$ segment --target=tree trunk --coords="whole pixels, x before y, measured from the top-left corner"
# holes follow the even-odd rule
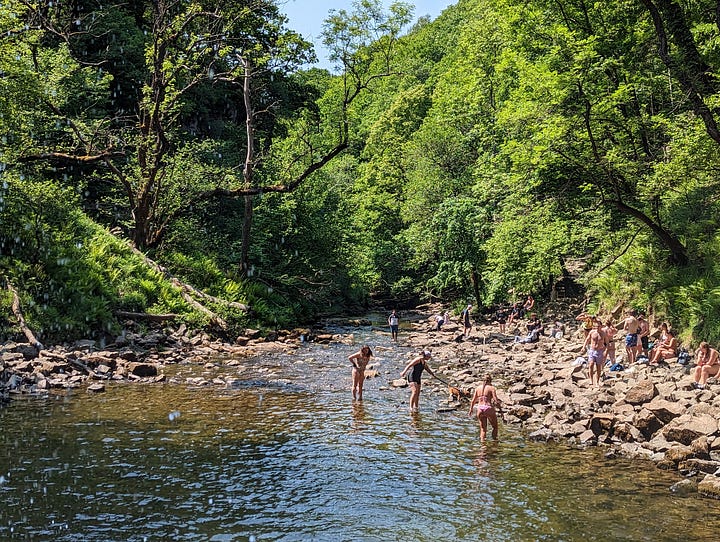
[[[251,189],[253,182],[253,169],[255,157],[254,146],[254,116],[251,98],[251,77],[252,77],[250,60],[245,59],[240,59],[244,66],[243,89],[243,96],[246,115],[246,141],[247,149],[243,172],[244,185],[246,189]],[[249,270],[249,253],[253,214],[253,195],[246,195],[242,231],[242,235],[240,260],[240,277],[247,277]]]
[[[653,22],[658,40],[658,55],[668,68],[672,76],[676,78],[687,95],[695,113],[703,120],[708,134],[716,143],[720,145],[720,131],[714,113],[707,104],[705,100],[715,94],[714,79],[711,69],[703,60],[699,52],[690,28],[680,5],[671,0],[641,0],[649,12]],[[668,33],[673,41],[673,45],[677,48],[679,59],[675,60],[670,53],[670,45]]]
[[[33,332],[26,323],[21,307],[18,293],[8,279],[6,286],[8,291],[11,293],[12,297],[11,309],[17,321],[20,328],[30,344],[34,346],[39,350],[43,348],[43,346],[38,340]]]
[[[675,235],[666,230],[641,211],[630,206],[619,200],[616,200],[612,202],[620,211],[633,217],[639,220],[648,227],[671,253],[671,261],[679,266],[683,266],[689,264],[689,259],[686,248]]]
[[[480,291],[480,284],[481,278],[479,274],[476,269],[473,269],[471,275],[471,281],[473,289],[473,293],[476,301],[476,305],[479,311],[482,305],[482,301]]]

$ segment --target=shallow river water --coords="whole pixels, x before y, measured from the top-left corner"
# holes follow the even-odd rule
[[[443,389],[432,393],[432,380],[426,380],[418,415],[407,412],[408,390],[388,388],[387,381],[396,378],[411,351],[401,346],[392,347],[384,334],[360,336],[374,347],[381,377],[367,381],[364,404],[351,403],[347,355],[358,347],[305,345],[295,355],[281,354],[241,362],[247,368],[182,365],[167,367],[168,383],[158,385],[112,384],[100,396],[77,391],[44,399],[18,400],[0,410],[0,540],[113,541],[195,540],[200,541],[431,541],[720,540],[720,503],[695,496],[679,497],[668,490],[679,478],[642,461],[606,460],[602,448],[581,451],[560,445],[529,443],[517,427],[502,426],[499,441],[480,443],[477,425],[462,412],[437,411],[446,397]],[[227,376],[240,379],[232,386],[188,387],[185,378]]]

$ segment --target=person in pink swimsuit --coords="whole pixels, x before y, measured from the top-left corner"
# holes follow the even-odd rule
[[[482,385],[477,387],[472,398],[468,414],[469,416],[476,415],[480,425],[480,435],[483,442],[486,438],[488,420],[492,428],[492,438],[498,439],[498,425],[496,404],[499,408],[500,402],[497,396],[495,387],[492,384],[492,377],[487,374]]]

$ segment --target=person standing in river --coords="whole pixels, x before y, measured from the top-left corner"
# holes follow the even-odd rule
[[[500,402],[497,396],[495,387],[492,384],[492,378],[490,374],[486,375],[482,386],[478,386],[475,391],[471,400],[468,415],[471,416],[475,414],[480,424],[480,436],[482,441],[486,440],[487,430],[488,420],[492,428],[492,438],[498,439],[498,424],[496,406],[499,407]]]
[[[352,392],[353,400],[363,401],[363,388],[365,377],[364,372],[373,354],[369,346],[365,344],[361,349],[361,350],[347,357],[352,365]]]
[[[410,408],[411,412],[417,412],[419,409],[419,399],[421,388],[421,377],[423,370],[427,370],[431,376],[436,376],[428,365],[428,361],[431,357],[431,353],[426,350],[409,362],[400,374],[403,378],[407,373],[407,380],[411,389],[410,402]]]
[[[393,310],[388,318],[388,324],[390,328],[391,332],[391,339],[396,342],[398,341],[399,319],[396,310]]]

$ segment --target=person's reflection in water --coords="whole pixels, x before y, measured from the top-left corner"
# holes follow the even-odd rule
[[[367,425],[367,419],[365,410],[363,402],[353,402],[352,407],[352,418],[353,416],[352,428],[353,432],[358,432],[364,429]]]
[[[490,473],[489,467],[492,460],[497,453],[499,444],[498,441],[485,441],[480,447],[477,455],[474,461],[475,466],[477,467],[480,474],[486,475]]]

